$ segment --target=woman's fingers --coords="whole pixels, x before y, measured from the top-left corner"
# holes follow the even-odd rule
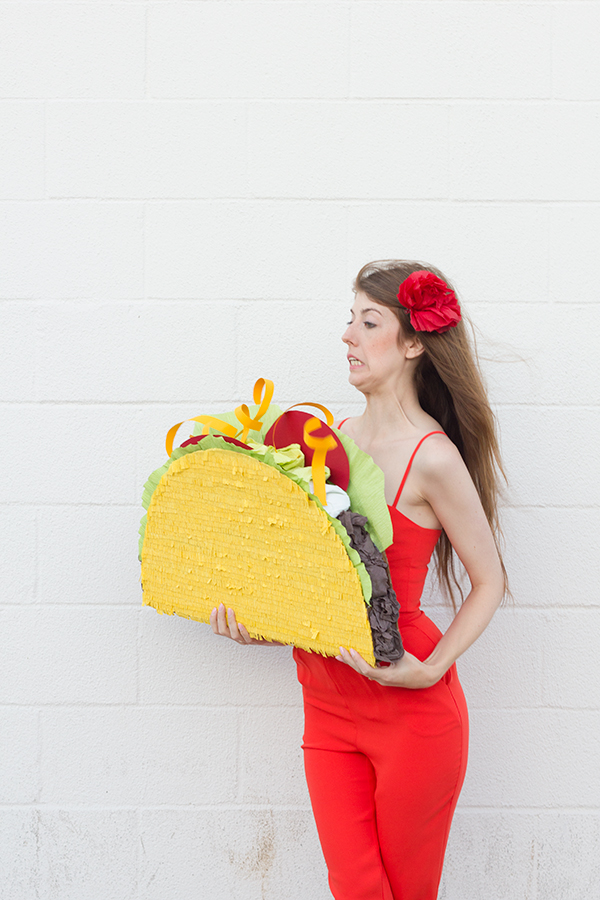
[[[385,667],[373,668],[354,650],[349,651],[344,648],[340,648],[340,654],[336,659],[349,665],[362,675],[384,686],[402,687],[412,689],[421,689],[430,687],[439,680],[440,675],[434,671],[432,667],[422,662],[416,657],[408,652],[405,652],[401,659],[396,661]]]
[[[229,630],[224,604],[220,604],[218,608],[214,608],[211,612],[210,617],[210,622],[213,632],[218,635],[229,637],[231,637]]]
[[[340,656],[335,658],[340,661],[344,662],[352,667],[360,674],[380,684],[385,685],[394,684],[393,680],[390,676],[390,667],[377,668],[369,665],[359,653],[353,649],[350,650],[340,647]]]
[[[340,656],[335,658],[349,665],[362,675],[372,679],[379,680],[378,675],[380,671],[369,665],[356,650],[352,650],[348,651],[346,648],[340,647]]]
[[[247,630],[243,624],[239,623],[238,626],[240,632],[243,638],[245,643],[250,644],[254,641],[250,636]]]
[[[224,604],[221,603],[218,608],[217,615],[218,633],[223,636],[230,637],[229,628],[227,620],[226,612]]]
[[[210,622],[213,632],[218,635],[227,637],[241,644],[247,644],[253,642],[243,625],[238,625],[233,609],[226,610],[225,606],[221,603],[218,608],[213,609],[210,615]]]
[[[227,611],[227,623],[228,621],[230,635],[232,639],[239,643],[245,643],[244,639],[240,633],[237,621],[235,615],[233,608],[229,608]]]

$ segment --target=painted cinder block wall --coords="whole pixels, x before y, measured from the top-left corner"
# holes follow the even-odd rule
[[[503,511],[514,600],[459,663],[471,711],[471,761],[450,841],[440,898],[450,900],[586,900],[600,894],[600,699],[598,557],[599,317],[597,265],[600,227],[600,123],[599,2],[324,0],[97,2],[0,2],[0,308],[2,319],[2,522],[0,704],[0,894],[8,900],[325,900],[329,894],[302,773],[300,694],[289,649],[240,648],[214,638],[207,627],[142,608],[136,548],[142,484],[163,459],[164,433],[179,419],[248,401],[256,376],[272,377],[280,405],[314,398],[347,415],[361,408],[348,384],[341,336],[357,268],[371,258],[401,256],[434,262],[453,279],[478,328],[482,360],[500,427],[510,486]],[[426,605],[441,624],[448,614],[430,589]]]

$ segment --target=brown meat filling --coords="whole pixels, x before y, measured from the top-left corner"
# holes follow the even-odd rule
[[[372,592],[371,605],[367,607],[373,640],[375,658],[380,661],[392,662],[401,658],[405,653],[398,627],[399,604],[392,586],[386,556],[377,549],[365,528],[367,518],[351,511],[344,511],[337,516],[349,535],[352,548],[356,550],[366,568],[372,583]]]

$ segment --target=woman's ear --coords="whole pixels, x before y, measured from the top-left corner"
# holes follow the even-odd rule
[[[404,351],[407,359],[417,358],[419,356],[424,352],[425,348],[420,339],[416,334],[414,336],[407,338],[404,343]]]

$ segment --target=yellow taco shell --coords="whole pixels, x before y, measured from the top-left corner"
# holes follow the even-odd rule
[[[273,640],[329,655],[338,655],[340,646],[355,648],[371,665],[375,664],[372,638],[360,579],[343,543],[324,511],[303,489],[272,466],[246,454],[215,448],[183,455],[174,461],[162,476],[150,499],[142,551],[142,580],[144,603],[160,611],[208,623],[211,610],[221,603],[233,609],[252,637]]]

